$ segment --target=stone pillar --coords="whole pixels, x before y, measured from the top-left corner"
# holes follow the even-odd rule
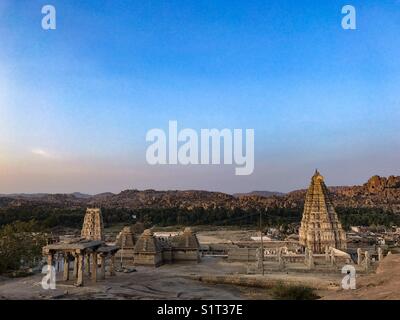
[[[328,262],[329,262],[330,259],[329,254],[329,247],[325,247],[325,261]]]
[[[84,277],[84,254],[80,253],[78,256],[78,266],[77,277],[76,286],[83,286],[84,282],[83,275]]]
[[[261,251],[261,248],[257,248],[256,251],[257,268],[258,269],[262,269]]]
[[[277,255],[278,259],[279,269],[284,269],[285,267],[285,262],[282,256],[282,248],[278,248]]]
[[[104,280],[105,278],[105,257],[102,253],[100,256],[101,265],[100,268],[100,279]]]
[[[90,255],[88,252],[85,256],[84,264],[85,266],[85,272],[89,277],[90,275]]]
[[[304,262],[307,266],[308,260],[308,252],[309,250],[306,246],[304,253]]]
[[[78,258],[78,254],[75,253],[74,256],[74,261],[73,274],[73,278],[76,279],[78,275],[78,265],[79,263]]]
[[[96,282],[97,280],[97,254],[98,253],[94,252],[92,254],[92,271],[91,276],[93,281]]]
[[[383,251],[381,247],[379,247],[378,250],[378,261],[382,261],[383,257]]]
[[[365,252],[364,256],[365,254],[364,265],[365,271],[368,271],[370,266],[370,256],[368,251],[365,251]]]
[[[52,266],[53,264],[53,254],[49,252],[47,256],[47,262],[48,266]]]
[[[53,256],[53,262],[56,273],[59,271],[60,271],[59,268],[59,260],[58,253],[55,253]]]
[[[308,264],[308,268],[311,269],[315,268],[314,267],[314,262],[313,251],[311,250],[309,250]]]
[[[361,265],[362,261],[362,255],[361,248],[358,248],[357,251],[357,264],[360,265]]]
[[[109,272],[110,276],[115,276],[115,254],[112,254],[111,257],[110,261]]]
[[[334,252],[332,249],[330,255],[331,262],[331,266],[335,266],[336,265],[336,261],[335,257]]]
[[[64,281],[68,281],[69,279],[69,255],[66,253],[65,252],[63,259],[64,266],[63,267],[64,271],[63,269],[63,279]]]

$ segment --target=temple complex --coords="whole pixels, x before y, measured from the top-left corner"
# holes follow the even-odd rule
[[[299,232],[300,244],[316,253],[323,253],[330,248],[335,248],[341,250],[346,250],[346,235],[342,227],[329,196],[328,190],[324,182],[323,176],[316,170],[309,187],[306,195],[301,225]]]
[[[152,266],[157,267],[165,263],[170,263],[187,261],[198,262],[200,261],[200,246],[196,234],[189,228],[185,228],[183,232],[170,237],[159,237],[155,236],[151,229],[145,230],[136,243],[134,250],[134,264],[139,265]]]

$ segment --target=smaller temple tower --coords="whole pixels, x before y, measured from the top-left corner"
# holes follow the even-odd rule
[[[193,229],[186,227],[181,235],[176,236],[171,239],[172,244],[173,256],[173,260],[184,261],[195,261],[200,262],[200,251],[199,253],[200,245],[196,233],[191,230]]]
[[[137,223],[134,225],[124,227],[118,235],[116,239],[116,244],[120,249],[117,254],[117,258],[118,257],[123,261],[129,264],[132,264],[134,260],[134,251],[135,245],[140,236],[144,232],[144,227],[142,223]]]
[[[103,220],[101,210],[100,208],[87,208],[82,229],[81,232],[81,237],[88,240],[97,240],[104,241],[103,224]]]
[[[163,264],[162,249],[161,245],[157,239],[154,235],[152,229],[146,229],[137,241],[135,245],[134,252],[134,264],[137,265],[149,266],[153,266],[157,267]]]

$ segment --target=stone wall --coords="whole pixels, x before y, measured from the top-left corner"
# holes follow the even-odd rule
[[[179,262],[180,261],[192,261],[199,262],[200,260],[199,251],[195,249],[181,249],[183,250],[177,249],[173,249],[172,252],[173,261]]]
[[[163,258],[161,253],[160,252],[154,253],[147,253],[141,252],[139,253],[135,253],[134,256],[134,264],[138,266],[150,266],[157,267],[163,264]]]
[[[249,261],[253,262],[256,261],[257,248],[230,248],[228,251],[228,261]]]

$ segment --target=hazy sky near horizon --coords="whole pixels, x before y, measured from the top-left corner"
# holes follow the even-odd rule
[[[341,1],[337,0],[203,1],[70,0],[22,1],[0,0],[0,193],[30,192],[117,192],[124,189],[198,189],[234,192],[257,190],[289,191],[307,186],[315,168],[319,169],[329,185],[363,184],[371,175],[400,175],[400,58],[400,0]],[[177,120],[179,129],[222,128],[255,128],[255,170],[251,176],[234,176],[234,166],[151,166],[146,163],[146,132],[153,128],[168,129],[168,120]],[[57,12],[57,30],[45,32],[41,27],[41,7],[47,4],[55,5]],[[350,3],[357,9],[357,31],[341,29],[341,7]]]

